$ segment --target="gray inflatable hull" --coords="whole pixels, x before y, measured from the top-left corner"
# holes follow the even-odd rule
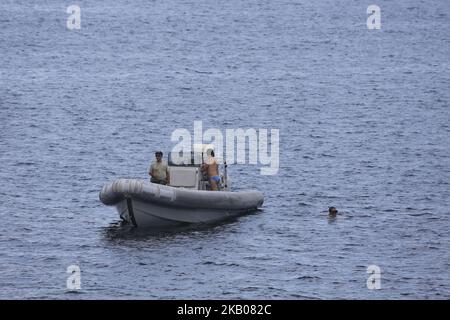
[[[120,216],[124,220],[140,227],[170,227],[185,223],[207,223],[220,221],[255,210],[263,205],[264,197],[261,192],[251,191],[232,192],[228,191],[207,191],[178,188],[155,184],[144,180],[130,179],[119,179],[104,186],[99,195],[101,201],[106,205],[116,206]]]

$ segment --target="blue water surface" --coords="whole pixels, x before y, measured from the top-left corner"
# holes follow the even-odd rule
[[[366,9],[374,1],[236,0],[76,1],[81,9],[81,30],[69,30],[66,26],[68,1],[47,1],[1,0],[0,11],[0,299],[180,299],[450,299],[450,64],[450,10],[447,1],[376,1],[381,10],[381,30],[368,30]],[[117,212],[99,202],[98,194],[103,184],[120,177],[147,179],[147,168],[155,150],[169,151],[174,145],[170,136],[177,127],[193,131],[194,120],[202,120],[204,129],[280,129],[280,167],[277,175],[260,175],[260,165],[229,165],[234,190],[258,189],[266,195],[262,210],[222,224],[153,234],[119,225]],[[67,266],[75,264],[81,268],[81,290],[67,290]],[[374,264],[381,268],[381,290],[367,289],[367,267]],[[326,218],[328,206],[336,206],[340,212],[335,219]]]

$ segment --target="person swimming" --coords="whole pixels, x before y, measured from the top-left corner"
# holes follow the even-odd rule
[[[336,217],[336,216],[338,212],[338,210],[334,207],[329,207],[329,216],[332,217]]]

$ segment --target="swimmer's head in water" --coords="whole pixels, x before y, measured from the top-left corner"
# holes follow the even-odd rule
[[[338,212],[338,210],[334,207],[329,207],[329,215],[335,216]]]

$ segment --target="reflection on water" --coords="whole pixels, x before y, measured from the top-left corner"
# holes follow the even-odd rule
[[[218,232],[222,232],[227,226],[237,222],[240,217],[234,217],[223,221],[214,223],[200,223],[194,224],[186,223],[179,226],[167,228],[150,228],[135,227],[128,223],[123,221],[119,221],[112,223],[108,226],[103,228],[102,232],[105,239],[110,241],[125,240],[149,240],[153,239],[155,240],[168,239],[183,236],[205,236],[209,234],[213,234]],[[258,211],[251,214],[257,214]]]

